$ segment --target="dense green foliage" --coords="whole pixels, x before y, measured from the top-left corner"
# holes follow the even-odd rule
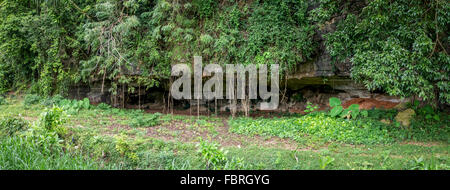
[[[410,129],[404,129],[398,126],[396,123],[386,124],[379,121],[381,119],[392,120],[395,115],[391,114],[392,110],[379,110],[376,109],[368,111],[367,118],[353,119],[347,119],[337,118],[332,115],[330,116],[322,112],[318,112],[300,117],[274,118],[267,119],[263,118],[254,119],[248,118],[239,118],[230,120],[230,131],[240,134],[250,135],[277,136],[283,138],[290,138],[299,142],[304,141],[309,138],[315,139],[319,139],[326,142],[335,141],[354,144],[381,144],[392,143],[396,141],[409,140],[434,141],[443,141],[447,142],[449,140],[450,130],[447,124],[450,118],[447,114],[443,113],[438,114],[444,117],[440,121],[425,119],[427,116],[423,114],[419,114],[414,120]]]
[[[322,113],[310,115],[301,117],[301,118],[259,119],[254,120],[245,118],[233,119],[230,124],[231,126],[231,131],[241,134],[271,136],[277,136],[283,138],[291,138],[297,141],[303,141],[305,136],[311,136],[315,138],[319,138],[325,141],[336,141],[354,144],[364,144],[387,143],[392,142],[393,138],[389,134],[387,128],[377,121],[359,121],[338,119],[329,117]]]
[[[406,97],[417,95],[425,100],[435,100],[444,103],[450,103],[450,93],[449,76],[450,68],[449,43],[448,33],[450,21],[450,3],[444,0],[428,1],[414,1],[404,0],[396,1],[372,0],[358,14],[350,13],[338,25],[336,31],[327,35],[327,47],[331,55],[338,61],[350,61],[352,65],[352,77],[361,82],[370,90],[384,89],[388,94]]]
[[[364,1],[302,0],[262,0],[248,1],[226,0],[0,0],[0,116],[0,169],[287,169],[448,169],[449,115],[429,106],[450,103],[449,82],[450,65],[449,46],[450,3],[445,0],[423,1],[397,1],[375,0]],[[125,94],[155,87],[168,87],[171,65],[178,63],[191,63],[194,55],[203,55],[203,63],[234,64],[280,64],[282,74],[295,71],[299,64],[315,61],[322,47],[320,35],[324,37],[325,46],[336,64],[344,62],[352,63],[351,76],[369,89],[405,97],[416,96],[435,103],[421,106],[416,102],[409,106],[416,111],[407,129],[394,120],[398,110],[377,110],[360,111],[356,103],[345,110],[339,99],[330,99],[331,111],[317,112],[319,106],[308,102],[304,116],[265,119],[239,118],[234,119],[189,117],[145,113],[141,110],[118,109],[104,103],[94,106],[87,100],[69,100],[64,98],[72,86],[102,83],[100,91],[112,93],[114,107],[126,101]],[[294,140],[294,150],[268,147],[245,147],[255,139],[246,137],[258,135],[266,138],[277,137]],[[218,139],[227,142],[226,147],[208,140],[187,141],[182,132],[189,132],[189,137],[202,135],[205,139],[227,134]],[[4,95],[11,90],[27,93],[23,100],[7,99]],[[319,150],[298,152],[297,149],[316,147],[329,143],[325,151]],[[300,93],[293,97],[298,102],[306,100]]]
[[[337,61],[349,61],[353,64],[352,77],[363,83],[371,90],[381,89],[393,95],[406,96],[417,95],[426,100],[440,100],[443,104],[450,101],[448,78],[450,59],[447,52],[449,43],[447,32],[450,20],[450,4],[445,0],[429,1],[397,1],[371,0],[366,4],[362,3],[363,9],[355,11],[353,5],[343,1],[317,0],[313,1],[273,0],[246,2],[230,0],[215,1],[209,0],[155,0],[127,0],[123,1],[107,0],[71,0],[67,1],[55,0],[34,1],[28,0],[0,0],[0,94],[9,90],[24,90],[44,96],[56,94],[64,95],[71,85],[102,81],[102,90],[117,95],[125,92],[134,92],[138,87],[149,88],[168,82],[171,64],[183,62],[191,63],[193,55],[202,55],[205,63],[233,64],[242,63],[269,64],[280,63],[282,73],[293,71],[297,65],[313,59],[318,46],[313,37],[327,22],[335,22],[334,17],[344,15],[346,19],[338,20],[337,30],[326,35],[327,49]]]

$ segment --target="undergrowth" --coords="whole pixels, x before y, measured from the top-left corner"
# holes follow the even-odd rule
[[[299,142],[312,137],[317,138],[324,142],[335,141],[343,143],[358,144],[387,144],[404,140],[439,141],[448,141],[450,131],[447,125],[442,123],[436,123],[433,125],[426,125],[423,120],[416,119],[410,128],[406,128],[395,126],[395,123],[388,125],[381,122],[374,118],[348,119],[337,118],[331,117],[323,113],[319,112],[318,113],[297,117],[269,118],[271,119],[260,118],[256,119],[248,118],[242,118],[230,119],[230,131],[235,133],[247,135],[277,136],[283,138],[290,138]],[[372,111],[376,118],[393,117],[390,114],[381,116],[377,115]]]

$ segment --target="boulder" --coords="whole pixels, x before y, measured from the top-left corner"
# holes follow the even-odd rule
[[[400,111],[405,110],[406,110],[408,106],[407,107],[408,103],[406,102],[402,102],[398,104],[394,107],[393,108]]]
[[[395,120],[402,124],[404,126],[410,127],[411,120],[415,114],[415,111],[412,109],[406,109],[405,111],[399,112],[395,118]]]

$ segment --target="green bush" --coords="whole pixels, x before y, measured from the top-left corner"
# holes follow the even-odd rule
[[[450,116],[446,113],[437,112],[436,115],[438,115],[439,119],[435,119],[427,117],[428,114],[418,114],[412,119],[411,124],[408,130],[401,130],[399,129],[395,131],[395,136],[400,139],[406,140],[433,141],[440,141],[449,142],[450,133],[450,129],[448,123],[450,123]]]
[[[357,118],[359,116],[360,110],[359,105],[357,104],[353,104],[349,106],[348,109],[350,112],[350,116],[351,114],[352,118]]]
[[[68,129],[63,125],[67,122],[66,118],[65,113],[61,108],[58,107],[48,108],[42,113],[37,121],[33,122],[29,129],[22,134],[29,142],[38,146],[42,148],[42,151],[50,151],[53,149],[47,147],[57,147],[62,148],[64,140],[68,137]]]
[[[0,136],[13,136],[18,133],[24,131],[28,128],[29,124],[27,121],[21,118],[4,118],[0,120]]]
[[[339,61],[349,60],[352,64],[351,75],[353,79],[363,84],[368,90],[376,90],[381,89],[390,95],[405,97],[416,95],[426,101],[437,100],[442,104],[450,103],[449,67],[450,63],[450,57],[446,50],[448,45],[438,46],[439,42],[448,42],[448,25],[450,21],[449,11],[450,5],[447,1],[432,1],[428,3],[421,1],[400,0],[394,1],[374,0],[376,1],[365,1],[368,3],[357,13],[348,13],[342,21],[337,22],[336,30],[324,35],[327,49],[333,59]],[[416,22],[415,18],[426,18]]]
[[[66,135],[67,131],[67,130],[64,126],[64,125],[67,121],[66,115],[63,109],[58,107],[54,107],[50,109],[48,109],[42,113],[39,119],[39,126],[43,128],[49,132],[56,132],[60,138]]]
[[[320,156],[319,161],[319,165],[320,169],[324,170],[325,168],[326,170],[327,166],[332,165],[332,164],[335,160],[336,159],[329,156]]]
[[[27,106],[33,105],[39,103],[41,101],[41,97],[39,95],[33,94],[27,94],[26,96],[25,94],[24,101],[24,105]]]
[[[199,17],[202,18],[206,18],[211,17],[217,6],[217,1],[215,0],[193,0],[193,4]]]
[[[50,146],[61,147],[65,137],[67,137],[68,130],[64,126],[66,121],[65,112],[61,108],[57,107],[52,107],[54,108],[47,109],[41,114],[38,120],[31,125],[30,129],[25,132],[24,134],[30,142],[38,145],[43,147]]]
[[[340,105],[333,107],[330,111],[329,113],[331,117],[335,117],[341,114],[344,110],[342,106]]]
[[[127,138],[125,135],[121,134],[121,135],[116,136],[116,147],[115,145],[116,151],[117,151],[121,154],[120,155],[124,156],[132,162],[130,163],[136,164],[139,162],[139,158],[136,152],[137,147],[134,144],[127,140]]]

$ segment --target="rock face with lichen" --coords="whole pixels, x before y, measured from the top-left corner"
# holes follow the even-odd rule
[[[415,112],[414,110],[410,108],[398,113],[396,117],[395,118],[396,121],[401,123],[404,127],[405,126],[409,127],[411,123],[411,120],[415,114]]]

